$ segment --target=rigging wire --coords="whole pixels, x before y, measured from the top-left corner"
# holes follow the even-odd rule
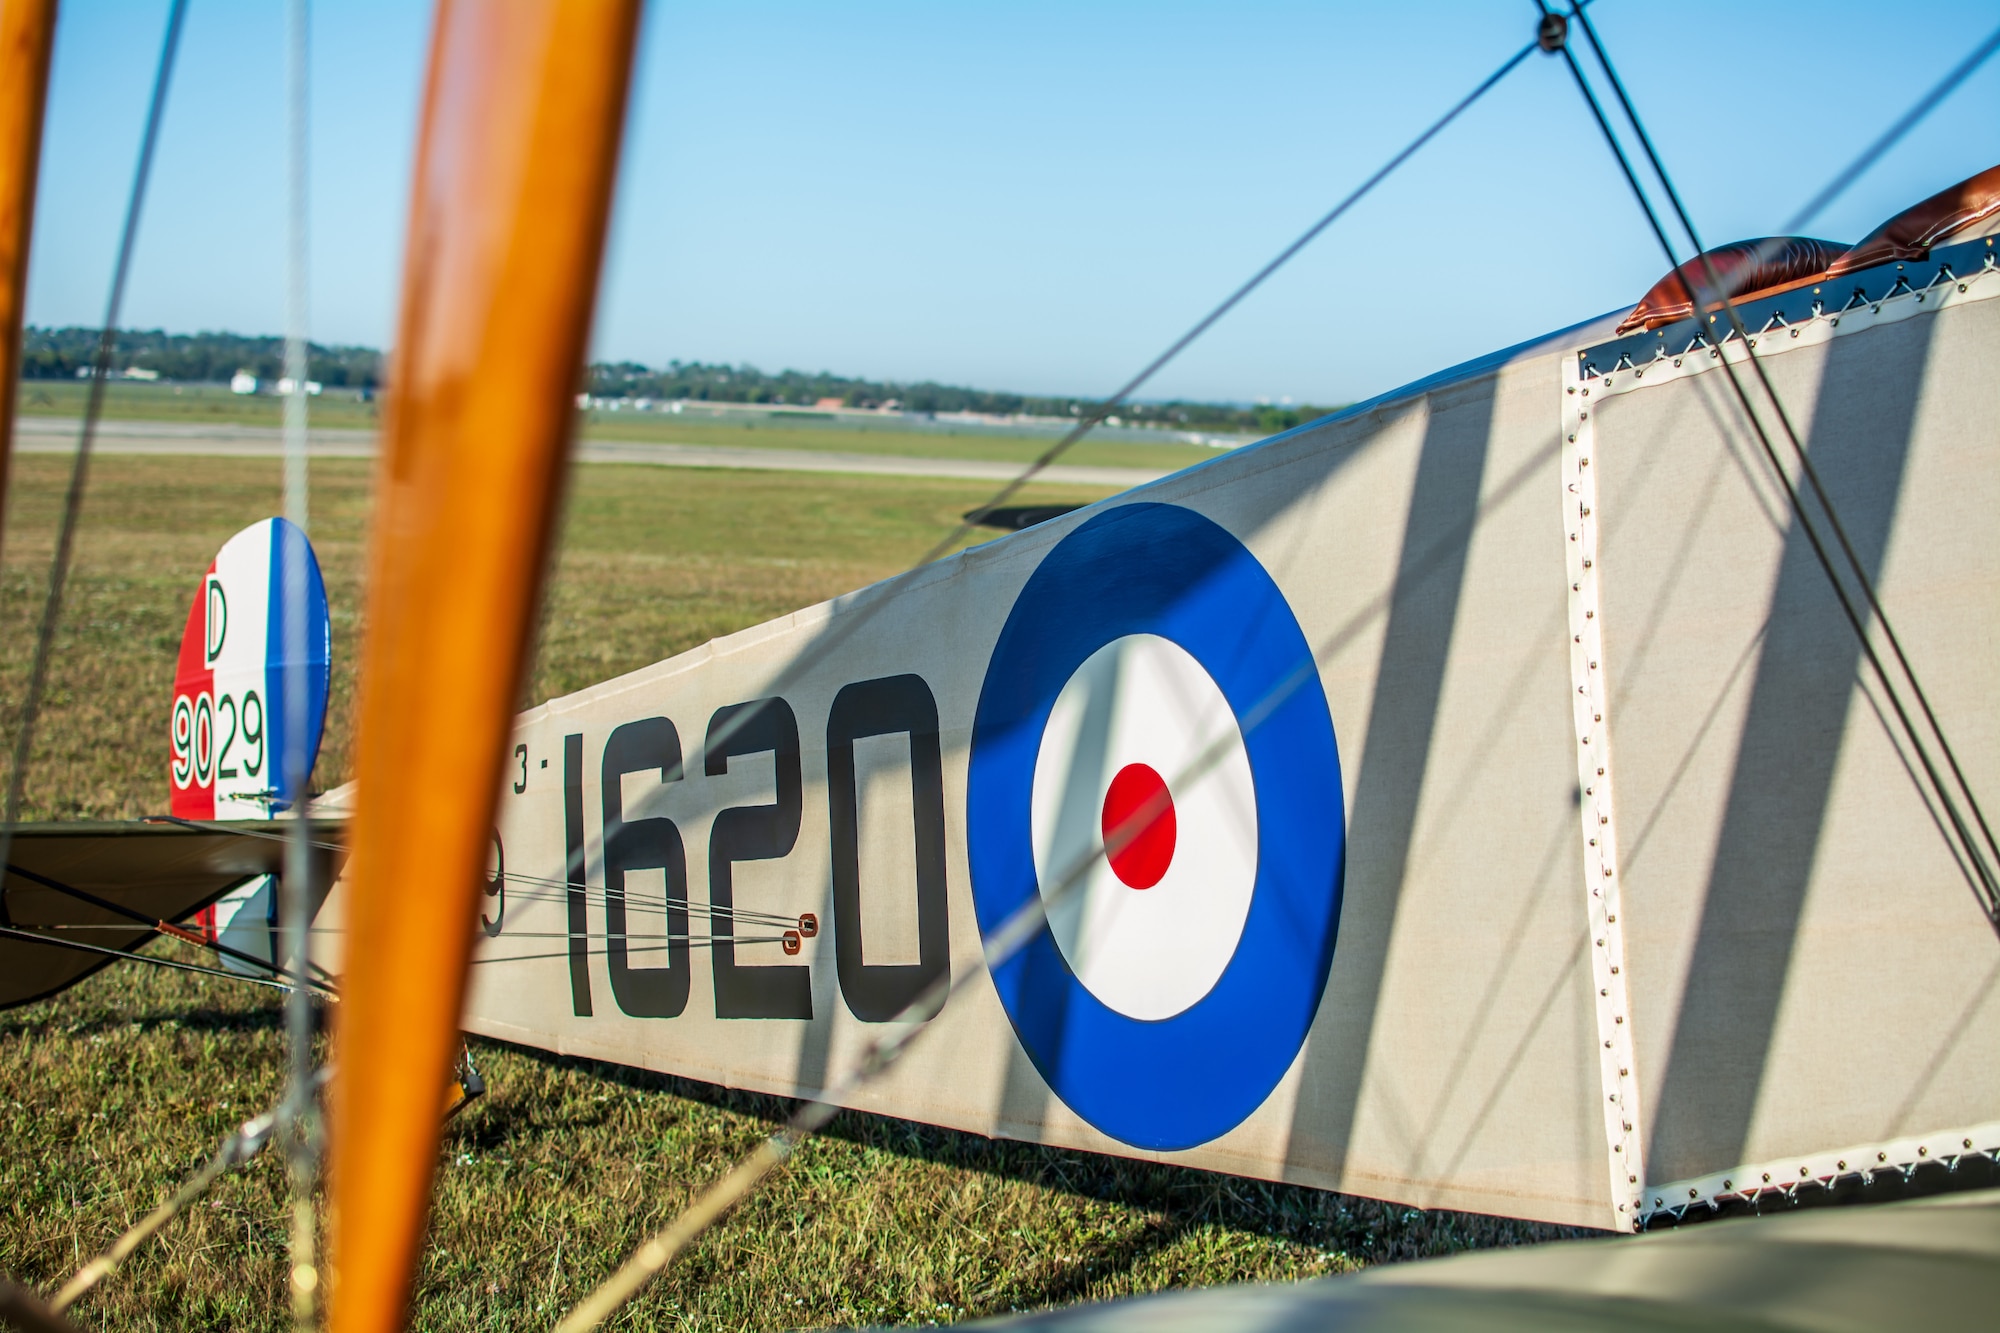
[[[1928,91],[1785,224],[1784,232],[1795,233],[1815,217],[1953,92],[2000,47],[2000,27],[1990,35]],[[1586,35],[1602,61],[1603,55],[1589,22],[1583,19]],[[1618,86],[1615,73],[1611,75],[1614,88]]]
[[[292,832],[272,832],[242,823],[226,821],[200,821],[172,815],[155,815],[144,818],[143,823],[178,825],[198,832],[227,834],[236,836],[282,842],[291,842]],[[308,845],[314,849],[338,853],[345,852],[346,847],[344,843],[313,840]]]
[[[138,952],[91,944],[40,933],[35,929],[0,924],[0,938],[12,938],[50,946],[134,961],[171,970],[182,971],[289,992],[298,988],[283,981],[229,971]]]
[[[1686,265],[1678,260],[1660,219],[1567,42],[1560,49],[1580,91],[1673,270],[1696,295],[1697,310],[1718,297],[1804,477],[1832,529],[1848,567],[1893,654],[1986,842],[1982,849],[1940,772],[1868,631],[1867,617],[1856,607],[1799,493],[1729,357],[1720,353],[1717,360],[1785,494],[1794,515],[1899,722],[1975,872],[1973,890],[1992,926],[2000,931],[2000,879],[1986,853],[2000,860],[2000,848],[1868,576],[1761,360],[1750,345],[1751,336],[1707,254],[1678,194],[1586,15],[1571,1],[1572,16],[1579,21],[1696,254]],[[1935,106],[1942,97],[1931,96],[1918,103],[1920,110]],[[1689,269],[1699,263],[1704,280],[1698,287]],[[1841,175],[1850,180],[1859,174],[1851,168]],[[1903,132],[1916,121],[1905,115]],[[1536,0],[1545,15],[1550,13],[1544,0]]]
[[[1539,39],[1529,41],[1330,209],[1110,396],[1082,417],[1078,423],[979,506],[967,512],[960,522],[901,574],[881,582],[878,587],[915,572],[943,558],[991,512],[1009,500],[1125,402],[1175,358],[1464,113],[1540,47]],[[767,688],[776,696],[865,625],[885,602],[879,600],[867,604],[831,629],[806,657],[782,670]],[[752,716],[746,709],[727,721],[706,739],[711,748],[726,743]]]
[[[720,1220],[809,1137],[833,1118],[844,1096],[889,1068],[924,1028],[915,1024],[870,1042],[857,1065],[844,1081],[799,1108],[786,1124],[644,1244],[614,1275],[569,1313],[557,1333],[580,1333],[599,1324],[639,1291],[709,1226]],[[1074,887],[1094,857],[1064,875],[1048,899],[1039,895],[1021,908],[986,941],[984,957],[988,969],[1010,958],[1044,926],[1048,910]],[[1317,657],[1275,688],[1243,721],[1242,732],[1247,736],[1317,665]],[[926,1016],[977,969],[968,969],[957,982],[935,983],[897,1017],[905,1019]],[[1118,832],[1135,825],[1141,829],[1155,812],[1134,811]],[[1172,786],[1184,786],[1192,774],[1181,774]],[[1204,757],[1212,764],[1218,755]],[[1199,761],[1190,770],[1205,766]]]
[[[726,917],[749,924],[769,925],[796,929],[807,925],[800,919],[814,914],[782,914],[735,906],[716,905],[672,894],[656,895],[628,888],[621,896],[628,905],[653,910],[676,908],[709,913],[719,918]],[[522,901],[564,904],[574,889],[568,882],[514,872],[504,872],[501,876],[487,882],[504,884],[521,883],[531,886],[529,892],[515,892],[512,897]]]
[[[309,490],[307,421],[309,354],[309,0],[288,0],[286,7],[287,197],[286,370],[291,385],[285,400],[283,498],[288,528],[277,529],[283,585],[280,611],[285,668],[285,735],[282,792],[292,803],[283,873],[277,885],[283,946],[295,978],[302,983],[309,973],[314,864],[311,812],[306,796],[310,765],[306,739],[309,719],[307,532]],[[313,1088],[312,1051],[315,1023],[310,1001],[301,984],[287,996],[286,1011],[289,1057],[286,1093],[278,1109],[291,1192],[289,1292],[294,1328],[310,1331],[316,1320],[318,1275],[313,1187],[318,1165],[319,1132]]]
[[[1077,857],[1047,892],[1025,902],[983,940],[982,967],[947,968],[868,1041],[851,1070],[830,1087],[800,1105],[786,1123],[644,1243],[625,1263],[564,1317],[556,1333],[582,1333],[599,1325],[644,1288],[701,1234],[728,1213],[805,1142],[834,1118],[854,1093],[892,1067],[928,1027],[927,1023],[972,976],[987,975],[1028,944],[1046,927],[1049,910],[1075,891],[1094,864],[1141,836],[1165,810],[1165,792],[1129,811],[1098,847]],[[1271,274],[1539,47],[1538,39],[1525,46],[1219,306],[987,504],[975,516],[1004,501]],[[1239,719],[1239,728],[1218,737],[1174,778],[1168,789],[1184,790],[1214,767],[1319,668],[1311,655]],[[967,522],[920,564],[935,558],[972,525]]]
[[[217,941],[211,941],[194,932],[173,924],[19,866],[7,865],[6,873],[121,917],[159,933],[277,974],[279,970],[267,961]]]
[[[90,460],[115,351],[119,318],[188,0],[171,0],[139,151],[130,189],[84,416],[50,568],[48,587],[14,746],[4,809],[0,814],[0,864],[7,863],[25,789],[25,780],[72,558],[76,531],[88,479]]]
[[[2000,29],[1996,29],[1922,96],[1780,227],[1780,235],[1766,239],[1756,251],[1751,265],[1763,264],[1780,251],[1785,237],[1798,234],[1953,92],[2000,48]],[[1586,20],[1586,35],[1592,38],[1601,63],[1604,57]],[[1623,89],[1607,66],[1615,87]]]
[[[869,1039],[853,1067],[830,1087],[802,1103],[781,1129],[766,1138],[724,1178],[701,1193],[565,1317],[556,1333],[584,1333],[600,1324],[635,1295],[708,1227],[721,1219],[812,1136],[832,1120],[861,1088],[894,1066],[928,1028],[927,1024],[963,987],[1001,967],[1045,929],[1051,911],[1066,901],[1100,860],[1113,857],[1145,833],[1170,806],[1172,790],[1185,791],[1213,770],[1321,668],[1319,652],[1312,652],[1241,715],[1236,728],[1223,729],[1156,794],[1125,814],[1106,835],[1101,846],[1081,853],[1053,879],[1053,886],[1023,903],[982,940],[982,952],[976,964],[948,968],[883,1025],[883,1033]]]
[[[969,513],[948,536],[939,542],[917,563],[926,565],[941,556],[978,525],[978,520],[1005,502],[1094,428],[1176,357],[1452,123],[1532,54],[1539,44],[1530,41],[1328,211],[1090,413],[989,500]]]
[[[49,1303],[58,1315],[105,1278],[113,1273],[137,1248],[204,1193],[222,1174],[255,1158],[283,1119],[283,1101],[277,1106],[248,1121],[223,1140],[209,1160],[146,1217],[119,1236],[111,1247],[81,1268]],[[331,1073],[323,1068],[310,1083],[308,1095],[317,1096]]]
[[[714,947],[718,945],[767,945],[784,943],[783,936],[666,936],[667,943],[628,943],[621,952],[624,956],[655,955],[679,949]],[[579,957],[609,957],[612,952],[608,944],[603,947],[586,947],[516,955],[476,956],[469,961],[469,966],[478,967],[509,963],[558,960]],[[539,932],[522,938],[570,939],[566,932]]]

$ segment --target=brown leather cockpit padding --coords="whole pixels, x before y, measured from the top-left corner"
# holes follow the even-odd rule
[[[1908,208],[1874,230],[1828,268],[1829,277],[1889,262],[1926,259],[1930,249],[1981,223],[2000,219],[2000,165],[1975,175]]]
[[[1713,248],[1704,254],[1726,291],[1719,294],[1705,294],[1707,307],[1718,306],[1724,296],[1733,301],[1748,299],[1806,283],[1822,277],[1847,248],[1839,243],[1805,237],[1770,237],[1737,242]],[[1706,282],[1706,272],[1699,259],[1689,261],[1659,280],[1617,328],[1618,334],[1659,327],[1694,315],[1696,305],[1682,276],[1683,269],[1698,288]]]

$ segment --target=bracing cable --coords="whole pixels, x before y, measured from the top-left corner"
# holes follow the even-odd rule
[[[1319,669],[1318,656],[1310,654],[1241,715],[1238,728],[1223,729],[1156,794],[1129,811],[1105,833],[1103,845],[1081,853],[1057,875],[1048,891],[1028,899],[982,939],[983,967],[947,967],[869,1038],[851,1069],[815,1097],[802,1102],[779,1130],[768,1136],[720,1180],[702,1192],[561,1320],[555,1333],[583,1333],[600,1325],[647,1285],[708,1228],[728,1214],[806,1142],[833,1119],[861,1088],[894,1067],[928,1028],[927,1022],[973,979],[1001,968],[1046,927],[1050,912],[1077,891],[1099,860],[1113,857],[1146,832],[1170,804],[1169,790],[1185,791],[1219,765],[1242,739],[1252,734]]]
[[[50,570],[48,587],[14,746],[4,811],[0,811],[0,865],[7,862],[25,788],[25,780],[74,549],[75,536],[87,483],[92,450],[114,355],[120,314],[188,0],[171,0],[134,174],[130,188],[103,324],[98,340],[88,398]]]
[[[831,1122],[854,1093],[892,1067],[928,1027],[917,1020],[937,1012],[979,968],[946,969],[869,1040],[852,1069],[817,1097],[803,1102],[788,1120],[721,1179],[704,1190],[563,1319],[556,1333],[583,1333],[600,1325],[646,1286],[707,1229],[731,1211],[808,1139]],[[1537,49],[1539,43],[1532,40],[1207,316],[974,515],[1003,502],[1283,264]],[[1104,845],[1078,857],[1058,878],[1048,895],[1038,895],[1021,906],[984,939],[982,955],[987,970],[998,967],[1033,940],[1046,925],[1050,908],[1076,890],[1094,864],[1144,833],[1163,810],[1164,794],[1135,807],[1105,836]],[[1276,708],[1319,669],[1316,658],[1308,658],[1240,718],[1240,737],[1252,733]],[[1208,745],[1168,786],[1181,790],[1221,762],[1235,740],[1226,734]],[[962,533],[953,533],[927,560],[948,549]]]
[[[281,1120],[282,1103],[246,1122],[221,1142],[214,1154],[162,1203],[118,1237],[110,1247],[80,1268],[49,1303],[58,1315],[122,1265],[138,1247],[201,1196],[226,1172],[253,1159],[262,1149]],[[317,1096],[330,1076],[330,1070],[323,1067],[309,1085],[308,1095]]]
[[[800,1106],[787,1123],[721,1179],[704,1190],[662,1230],[654,1235],[607,1281],[565,1318],[558,1333],[578,1333],[597,1326],[639,1291],[691,1244],[702,1232],[726,1215],[809,1137],[833,1118],[844,1095],[888,1069],[924,1028],[913,1025],[871,1042],[851,1075],[816,1099]],[[989,967],[1005,961],[1043,928],[1050,903],[1072,890],[1088,864],[1073,867],[1058,883],[1052,896],[1027,902],[986,941],[984,955]],[[1245,735],[1317,664],[1304,666],[1279,686],[1242,726]],[[934,983],[932,990],[914,1000],[905,1015],[928,1013],[957,983]],[[1142,821],[1151,814],[1137,810],[1129,820]],[[1173,785],[1184,785],[1191,774],[1182,774]]]
[[[1538,48],[1532,41],[1519,50],[1224,299],[1114,393],[1087,413],[1075,426],[990,499],[972,511],[918,563],[926,564],[942,555],[977,526],[977,520],[1003,504],[1137,392],[1149,380],[1372,191],[1480,99]]]
[[[1009,500],[1070,449],[1187,348],[1463,114],[1540,47],[1534,39],[1512,55],[1227,296],[1115,392],[1089,411],[1065,434],[980,505],[966,513],[957,526],[925,552],[903,575],[913,573],[950,553],[960,540],[977,529],[980,519]],[[785,669],[768,688],[776,695],[865,624],[882,602],[874,602],[843,621],[806,658]],[[711,746],[723,743],[751,718],[747,710],[728,721],[708,739]]]
[[[0,925],[0,938],[10,938],[58,948],[139,962],[144,964],[289,992],[296,988],[283,981],[229,971],[133,951],[89,944],[10,925]]]
[[[160,918],[154,917],[19,866],[6,866],[7,875],[15,876],[162,934],[275,974],[281,971],[270,962],[217,941],[212,941]]]
[[[1812,220],[1953,92],[2000,47],[2000,27],[1992,33],[1930,89],[1788,221],[1783,230],[1788,233],[1796,232]],[[1603,60],[1602,51],[1588,20],[1583,18],[1587,38]],[[1611,74],[1614,87],[1618,86],[1615,74]]]
[[[309,398],[309,0],[286,0],[287,242],[285,367],[290,383],[284,410],[284,507],[290,529],[279,529],[286,741],[280,789],[292,802],[282,875],[277,884],[283,946],[294,975],[302,984],[310,973],[310,923],[316,871],[310,805],[305,798],[311,762],[307,749],[309,694],[306,543],[309,492],[307,413]],[[288,1285],[294,1328],[309,1333],[317,1316],[319,1276],[313,1191],[319,1160],[319,1128],[312,1067],[314,1015],[302,985],[287,997],[288,1074],[278,1117],[291,1194]]]
[[[1892,652],[1957,785],[1957,796],[1944,779],[1868,630],[1868,617],[1857,607],[1748,393],[1727,355],[1718,356],[1725,375],[1851,628],[1944,812],[1973,875],[1971,886],[1992,926],[2000,931],[2000,877],[1987,853],[2000,860],[1992,832],[1867,573],[1761,361],[1750,344],[1750,333],[1704,250],[1698,234],[1586,15],[1573,2],[1571,7],[1631,123],[1696,255],[1686,264],[1678,260],[1663,225],[1567,42],[1561,51],[1580,92],[1670,264],[1691,290],[1698,290],[1697,307],[1719,299],[1804,478],[1833,531],[1847,567]],[[1983,848],[1958,805],[1961,796],[1985,840]],[[1690,269],[1699,263],[1704,282],[1697,284]],[[1935,106],[1942,97],[1926,97],[1919,109]],[[1851,170],[1842,174],[1850,181],[1860,173]]]

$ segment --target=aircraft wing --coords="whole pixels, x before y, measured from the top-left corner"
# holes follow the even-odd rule
[[[1632,1333],[1688,1329],[1881,1328],[1907,1323],[1931,1329],[1989,1328],[2000,1291],[2000,1189],[1865,1208],[1810,1209],[1788,1216],[1732,1220],[1626,1239],[1579,1240],[1374,1267],[1358,1274],[1292,1284],[1229,1286],[1078,1306],[970,1326],[1023,1333],[1118,1333],[1165,1329],[1180,1333],[1265,1333],[1309,1329],[1329,1333],[1421,1329],[1438,1333],[1621,1328]]]
[[[148,820],[27,824],[16,829],[0,895],[0,922],[9,932],[0,936],[0,1009],[50,996],[116,960],[101,950],[132,951],[157,934],[153,921],[180,922],[246,880],[281,870],[285,851],[284,824],[265,821],[198,822]],[[344,836],[342,826],[314,823],[315,852],[322,860],[322,882],[328,882]],[[27,934],[46,935],[50,942],[27,938]]]

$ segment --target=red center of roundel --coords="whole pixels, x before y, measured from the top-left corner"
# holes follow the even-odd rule
[[[1104,801],[1101,824],[1109,864],[1120,881],[1132,888],[1143,891],[1158,883],[1168,870],[1175,850],[1177,834],[1176,812],[1166,783],[1154,769],[1139,762],[1125,766],[1113,778]]]

